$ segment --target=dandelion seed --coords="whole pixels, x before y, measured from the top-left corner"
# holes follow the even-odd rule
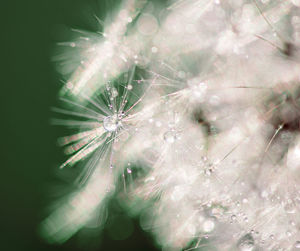
[[[300,70],[297,35],[300,31],[297,1],[263,0],[244,1],[176,0],[169,6],[154,2],[148,6],[145,1],[128,0],[122,3],[111,23],[96,18],[97,24],[101,26],[101,32],[73,31],[79,34],[79,39],[61,44],[68,51],[56,58],[66,81],[60,97],[65,107],[52,109],[59,116],[53,123],[75,130],[73,134],[60,138],[58,142],[69,156],[61,167],[73,166],[81,170],[77,180],[79,187],[42,224],[43,233],[47,239],[56,242],[64,242],[92,220],[99,210],[104,210],[112,195],[116,193],[123,208],[136,216],[140,215],[142,229],[152,232],[153,239],[165,250],[189,250],[206,248],[216,250],[285,250],[300,249],[299,238],[299,191],[300,177],[298,173],[300,162],[299,133],[300,123],[299,74]],[[101,219],[105,222],[105,215],[100,214]]]

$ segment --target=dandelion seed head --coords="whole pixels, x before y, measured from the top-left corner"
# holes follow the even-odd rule
[[[73,166],[83,171],[78,178],[81,185],[44,223],[44,231],[50,240],[62,242],[69,238],[85,225],[90,224],[98,209],[105,208],[113,193],[121,194],[120,204],[132,215],[139,216],[142,229],[152,233],[153,238],[164,249],[176,250],[206,248],[221,250],[287,250],[298,249],[299,235],[299,148],[299,67],[297,35],[299,31],[297,5],[294,0],[284,1],[220,1],[198,0],[169,2],[168,8],[161,3],[147,4],[135,0],[123,2],[112,18],[98,22],[103,26],[100,33],[79,32],[82,37],[63,44],[70,51],[57,58],[66,83],[60,95],[67,109],[53,109],[64,119],[57,119],[56,124],[69,126],[75,133],[58,140],[69,156],[62,167]],[[105,215],[100,215],[101,219],[105,220]]]

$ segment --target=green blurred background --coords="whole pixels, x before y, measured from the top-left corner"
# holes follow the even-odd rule
[[[152,238],[140,230],[137,219],[130,219],[119,207],[113,207],[118,214],[114,224],[114,229],[121,229],[123,223],[127,221],[131,227],[131,236],[116,238],[124,240],[113,240],[110,233],[111,229],[105,229],[102,236],[90,235],[85,231],[76,236],[66,243],[60,246],[49,245],[37,236],[37,227],[39,223],[47,214],[47,208],[60,194],[56,189],[52,191],[54,184],[58,187],[64,187],[64,182],[59,180],[55,172],[64,158],[61,150],[56,144],[57,137],[61,135],[62,130],[50,124],[50,118],[55,116],[49,109],[57,104],[57,94],[61,86],[60,77],[56,72],[51,59],[56,43],[68,39],[68,35],[61,32],[61,27],[66,27],[84,29],[96,31],[96,23],[91,21],[93,12],[102,18],[109,9],[113,8],[117,1],[109,0],[17,0],[13,1],[2,1],[1,6],[4,29],[1,30],[1,39],[3,44],[1,86],[2,140],[2,147],[1,176],[2,193],[1,210],[1,239],[0,250],[28,250],[33,251],[52,250],[155,250]],[[56,196],[52,195],[53,191],[57,192]]]

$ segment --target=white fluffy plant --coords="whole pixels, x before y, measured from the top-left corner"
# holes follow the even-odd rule
[[[80,39],[67,45],[80,51],[75,55],[71,49],[58,59],[65,62],[64,73],[70,67],[61,97],[68,109],[55,108],[57,112],[69,115],[71,119],[55,120],[59,124],[66,125],[77,130],[76,134],[64,138],[60,141],[71,156],[61,167],[83,168],[79,178],[79,188],[41,224],[43,233],[49,241],[64,242],[96,216],[105,221],[98,212],[105,207],[113,194],[118,192],[121,203],[128,212],[139,216],[142,229],[151,233],[163,250],[300,250],[300,119],[300,1],[236,0],[229,1],[194,0],[168,1],[164,4],[152,1],[124,1],[114,16],[114,21],[110,23],[99,21],[105,25],[102,34],[79,33]],[[115,189],[121,181],[123,189]]]

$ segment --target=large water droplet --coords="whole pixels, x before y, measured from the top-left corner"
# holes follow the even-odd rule
[[[120,125],[121,127],[121,122],[118,117],[119,116],[114,115],[112,116],[108,116],[104,118],[103,122],[103,126],[106,131],[111,132],[115,131],[117,130]]]

